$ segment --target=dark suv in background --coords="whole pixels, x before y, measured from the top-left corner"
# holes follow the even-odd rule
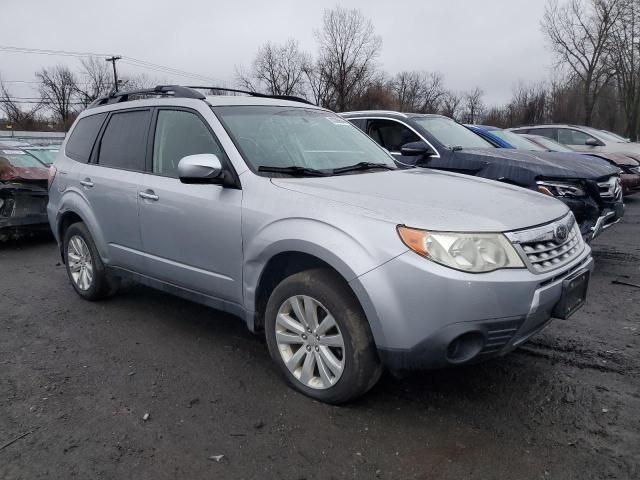
[[[499,149],[462,125],[447,117],[438,115],[414,114],[389,111],[360,111],[341,114],[389,151],[398,165],[405,168],[422,167],[461,173],[496,180],[534,190],[561,200],[572,210],[580,226],[581,233],[589,241],[620,220],[624,211],[618,169],[604,161],[591,160],[579,157],[558,161],[533,152]]]

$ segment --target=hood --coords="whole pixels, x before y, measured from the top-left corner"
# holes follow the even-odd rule
[[[272,178],[272,183],[281,188],[356,207],[364,214],[398,224],[405,224],[412,227],[443,231],[500,232],[525,228],[549,222],[566,214],[568,209],[562,202],[535,192],[501,183],[457,174],[418,168],[417,169],[325,177],[303,178]]]
[[[619,153],[599,152],[591,152],[583,154],[586,156],[597,157],[606,160],[618,166],[623,166],[634,167],[639,165],[640,154],[623,154]]]
[[[48,170],[45,168],[26,168],[10,166],[6,168],[0,169],[0,181],[48,181]]]
[[[491,161],[505,167],[505,171],[511,168],[519,170],[526,170],[537,177],[555,178],[594,179],[612,175],[617,173],[617,169],[607,161],[587,158],[582,154],[561,152],[531,152],[519,150],[503,149],[467,149],[453,153],[456,155],[470,155],[482,158],[486,161]],[[511,178],[505,172],[504,177]]]

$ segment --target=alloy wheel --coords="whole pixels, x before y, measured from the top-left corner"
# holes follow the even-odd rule
[[[285,300],[279,309],[275,323],[275,333],[278,349],[286,367],[297,380],[308,387],[316,389],[328,389],[337,383],[343,373],[345,365],[345,354],[344,339],[332,314],[318,301],[312,297],[301,295],[296,295]]]
[[[69,240],[67,250],[67,259],[69,271],[73,281],[78,288],[83,291],[87,291],[91,287],[93,279],[93,264],[90,250],[82,237],[78,235],[73,235]]]

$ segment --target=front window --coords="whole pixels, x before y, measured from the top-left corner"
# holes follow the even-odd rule
[[[363,162],[394,166],[393,159],[380,148],[362,132],[346,120],[330,112],[313,109],[277,106],[235,106],[213,108],[246,161],[253,169],[297,167],[329,172],[332,170],[351,166]]]
[[[520,150],[535,151],[547,151],[541,147],[521,136],[512,132],[505,130],[497,130],[492,130],[488,133],[490,133],[512,145],[516,149]]]
[[[431,117],[425,116],[423,117],[414,117],[412,120],[417,123],[426,130],[442,144],[448,148],[457,149],[479,148],[483,149],[490,148],[495,148],[490,143],[460,124],[448,118],[435,116]]]

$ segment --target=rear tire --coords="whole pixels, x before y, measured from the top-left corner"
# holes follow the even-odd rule
[[[271,294],[265,311],[265,334],[270,354],[288,383],[297,390],[314,399],[331,404],[339,404],[351,401],[371,389],[379,380],[382,370],[370,329],[363,311],[344,279],[330,269],[318,268],[294,274],[281,282]]]
[[[63,252],[67,273],[71,283],[77,293],[83,298],[90,301],[95,301],[111,296],[118,288],[118,280],[108,276],[104,265],[90,233],[83,222],[78,222],[69,226],[65,232],[63,240]]]

